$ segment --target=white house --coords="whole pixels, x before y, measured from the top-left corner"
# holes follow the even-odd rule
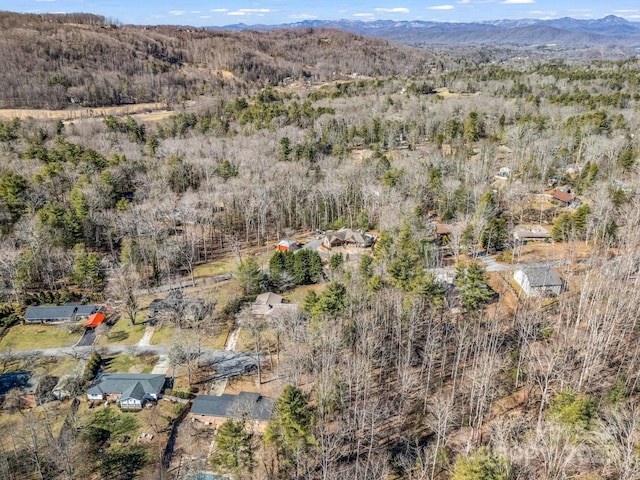
[[[563,281],[555,270],[550,267],[521,267],[514,272],[514,279],[528,296],[556,296],[561,293],[563,286]]]

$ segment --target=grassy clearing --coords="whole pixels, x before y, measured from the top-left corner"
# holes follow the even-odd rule
[[[196,279],[209,277],[226,274],[233,272],[237,269],[238,260],[234,257],[229,257],[223,259],[217,260],[213,262],[196,266],[194,270],[194,276]]]
[[[112,373],[150,373],[158,359],[158,355],[147,354],[137,355],[126,354],[124,355],[118,355],[111,357],[107,357],[103,359],[105,368],[105,371]]]
[[[175,332],[175,327],[171,325],[164,325],[160,328],[156,327],[152,338],[150,342],[152,346],[153,345],[170,345],[173,340]]]
[[[196,279],[209,277],[236,272],[238,267],[238,259],[234,256],[229,256],[224,258],[218,259],[212,262],[196,266],[194,269],[194,276]],[[255,247],[244,252],[242,257],[253,256],[258,263],[267,268],[269,260],[275,251],[275,246],[267,246],[263,247]]]
[[[36,349],[67,347],[74,345],[79,339],[83,331],[71,331],[70,327],[76,327],[76,324],[70,325],[45,325],[37,324],[35,325],[16,325],[10,329],[0,342],[0,351]]]
[[[296,287],[296,288],[282,295],[291,303],[295,303],[302,304],[305,298],[309,291],[315,291],[318,295],[326,286],[322,284],[316,284],[312,285],[308,285]]]
[[[207,335],[202,337],[202,345],[204,348],[215,349],[223,349],[227,336],[228,331],[225,329],[215,336],[209,336]]]
[[[74,371],[81,361],[70,356],[65,356],[63,357],[48,357],[42,361],[39,367],[42,368],[43,372],[49,375],[57,376],[59,377]]]
[[[140,315],[136,324],[132,326],[128,318],[120,318],[113,327],[109,330],[108,334],[103,336],[98,340],[98,344],[102,346],[111,345],[134,345],[141,339],[144,334],[146,324],[140,323]]]

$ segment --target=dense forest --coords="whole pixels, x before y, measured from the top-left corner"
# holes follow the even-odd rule
[[[263,439],[246,435],[243,423],[228,425],[217,451],[211,456],[215,468],[240,478],[363,479],[640,479],[640,357],[638,347],[638,240],[640,213],[636,197],[640,92],[640,62],[635,58],[617,60],[549,59],[535,50],[481,47],[467,60],[468,50],[422,50],[336,31],[213,32],[187,28],[118,26],[92,15],[46,16],[1,13],[0,104],[6,108],[65,108],[159,102],[172,111],[151,121],[137,115],[106,115],[78,120],[10,119],[0,122],[0,269],[3,334],[20,320],[26,306],[119,298],[134,324],[138,309],[135,291],[193,277],[196,266],[237,255],[241,295],[218,307],[238,323],[247,322],[241,304],[267,288],[283,291],[318,282],[324,288],[307,294],[298,314],[273,322],[247,321],[257,355],[278,356],[277,379],[286,384]],[[156,454],[136,445],[122,455],[112,446],[107,457],[85,445],[103,435],[118,437],[119,420],[95,416],[92,424],[79,421],[57,438],[42,425],[30,424],[17,443],[0,451],[2,478],[174,478]],[[504,265],[516,265],[525,250],[509,233],[518,224],[540,224],[551,231],[550,250],[566,252],[557,265],[567,282],[559,298],[523,297],[505,274],[489,273],[477,254],[489,253]],[[370,253],[351,259],[332,255],[322,271],[313,257],[276,258],[264,269],[245,252],[302,233],[343,227],[375,232],[377,240]],[[578,208],[549,208],[540,201],[550,184],[564,185],[583,201]],[[434,273],[443,267],[455,272],[456,303]],[[450,225],[445,247],[433,236],[436,222]],[[268,331],[278,340],[260,342],[261,331]]]

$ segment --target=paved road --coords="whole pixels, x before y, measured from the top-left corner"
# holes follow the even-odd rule
[[[216,372],[215,377],[211,380],[219,380],[244,374],[257,368],[255,358],[243,352],[208,349],[203,349],[198,360],[200,364],[207,364],[213,367]],[[52,357],[68,355],[80,359],[88,359],[95,347],[70,347],[13,351],[12,355],[19,358],[38,356]],[[125,346],[119,345],[115,346],[100,347],[98,350],[108,355],[129,354],[133,352],[138,354],[148,352],[159,356],[160,368],[168,368],[168,346]]]
[[[487,273],[488,272],[503,271],[507,271],[513,269],[513,265],[505,265],[497,263],[494,256],[488,256],[478,256],[485,264]]]
[[[148,346],[143,347],[122,345],[113,345],[105,347],[78,346],[42,349],[18,350],[11,352],[12,355],[19,358],[23,357],[40,356],[51,357],[68,355],[79,358],[88,358],[95,349],[110,355],[115,355],[129,353],[133,351],[137,353],[148,352],[159,355],[168,353],[169,346]]]
[[[77,347],[84,347],[82,346],[88,347],[93,345],[96,339],[96,334],[95,329],[85,329],[84,333],[75,345]]]
[[[322,251],[318,249],[322,244],[323,240],[321,239],[317,239],[310,241],[301,248],[305,249],[315,251],[322,257],[325,258],[329,258],[330,254],[324,251]]]
[[[212,395],[219,396],[223,394],[226,388],[228,383],[229,375],[224,376],[214,379],[211,386],[209,394]],[[229,335],[229,336],[225,345],[225,351],[230,352],[234,352],[238,339],[240,331],[240,327],[235,327],[233,331]],[[245,366],[241,366],[243,372],[247,367]],[[236,365],[232,368],[238,368]]]
[[[507,264],[509,265],[501,264],[496,262],[495,256],[482,255],[477,257],[485,263],[486,271],[490,272],[495,271],[508,271],[523,267],[529,267],[533,268],[538,267],[551,267],[571,264],[569,260],[559,260],[527,264]]]

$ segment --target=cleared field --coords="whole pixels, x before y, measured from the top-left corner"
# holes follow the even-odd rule
[[[149,344],[154,345],[171,345],[172,341],[175,334],[175,327],[168,325],[163,325],[161,328],[155,327],[154,333]]]
[[[109,330],[107,335],[102,335],[98,340],[98,344],[102,346],[109,345],[134,345],[141,339],[144,334],[146,324],[140,323],[143,315],[138,315],[138,323],[132,326],[128,318],[120,318],[113,327]]]
[[[127,355],[118,355],[111,357],[107,357],[103,358],[105,366],[105,371],[113,373],[150,373],[158,359],[156,355],[149,354],[135,355],[125,354]]]
[[[216,336],[203,336],[202,340],[202,344],[205,348],[216,349],[223,349],[227,336],[227,331],[225,330],[221,332]]]
[[[0,109],[0,119],[5,121],[15,118],[25,119],[30,118],[39,119],[62,120],[74,120],[87,118],[100,117],[104,115],[111,115],[118,116],[130,114],[141,114],[150,115],[147,120],[159,120],[173,113],[164,109],[164,106],[158,103],[143,103],[139,104],[110,107],[82,108],[71,110],[18,109]]]
[[[83,332],[76,329],[75,331],[70,330],[69,325],[45,325],[37,324],[35,325],[16,325],[9,330],[0,342],[0,351],[38,349],[67,347],[74,345],[79,339]]]

